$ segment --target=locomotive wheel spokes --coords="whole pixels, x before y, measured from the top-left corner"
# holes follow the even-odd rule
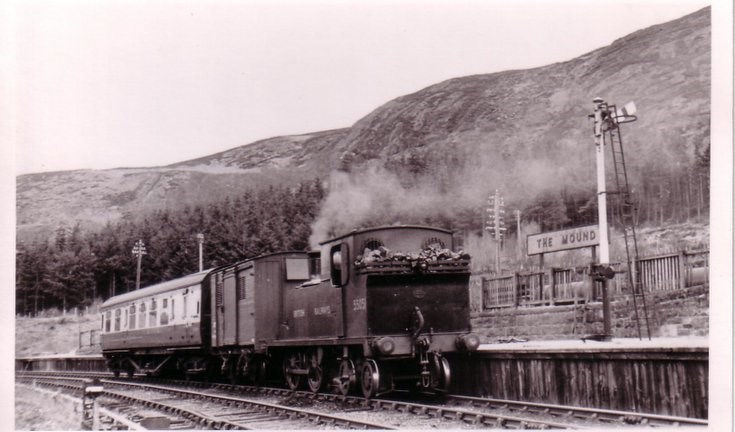
[[[323,383],[323,371],[320,365],[316,364],[309,367],[307,378],[307,382],[310,390],[317,394],[322,387]]]
[[[283,369],[283,373],[287,384],[291,390],[296,390],[300,386],[301,380],[301,375],[295,374],[289,372],[290,369],[295,369],[300,368],[300,362],[299,358],[297,354],[291,354],[284,359]]]
[[[380,379],[377,363],[372,359],[366,359],[362,366],[361,383],[364,397],[369,398],[374,397],[378,391]]]
[[[353,362],[349,359],[343,359],[340,363],[338,371],[337,380],[337,387],[340,393],[345,396],[349,394],[355,383],[357,379],[355,367]]]

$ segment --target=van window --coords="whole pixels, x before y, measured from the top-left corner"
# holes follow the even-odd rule
[[[246,283],[246,279],[244,275],[240,275],[237,279],[237,300],[243,300],[247,298]]]
[[[309,271],[309,264],[308,259],[304,258],[286,258],[286,278],[288,281],[299,280],[307,280],[310,278]]]

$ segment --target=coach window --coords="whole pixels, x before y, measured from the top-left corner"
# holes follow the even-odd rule
[[[142,329],[146,328],[146,303],[141,301],[138,316],[139,320],[138,322],[138,326],[141,330]]]
[[[108,333],[111,331],[111,311],[107,311],[105,315],[105,332]]]
[[[169,320],[168,313],[168,300],[169,299],[165,298],[161,300],[161,311],[159,319],[160,319],[160,325],[163,326],[168,325]]]
[[[187,316],[188,308],[188,294],[185,292],[183,296],[183,306],[182,319],[186,320]]]
[[[192,288],[191,293],[191,302],[193,303],[193,307],[191,313],[190,318],[198,318],[200,311],[200,298],[201,294],[199,288]]]
[[[171,322],[173,323],[175,319],[175,302],[173,297],[172,296],[170,306],[171,304],[170,312],[171,310]]]
[[[134,330],[136,327],[136,305],[134,304],[129,307],[129,330]]]
[[[157,303],[156,299],[152,299],[151,302],[149,314],[149,327],[153,327],[157,326]]]
[[[121,309],[116,309],[115,311],[114,330],[116,332],[120,331],[121,325]]]

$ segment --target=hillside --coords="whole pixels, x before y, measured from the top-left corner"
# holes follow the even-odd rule
[[[126,216],[135,218],[157,209],[172,209],[219,201],[245,188],[273,184],[290,183],[313,178],[328,171],[338,163],[339,154],[333,151],[334,142],[344,134],[344,129],[303,135],[272,138],[202,158],[162,167],[144,168],[122,168],[103,170],[81,170],[22,175],[17,178],[17,231],[19,240],[46,237],[62,222],[71,227],[77,222],[88,228],[99,228],[109,221],[115,221]]]
[[[587,116],[592,110],[592,98],[599,96],[620,106],[634,99],[640,119],[623,130],[630,168],[634,182],[644,174],[694,164],[709,146],[710,86],[710,7],[677,20],[638,31],[607,46],[571,60],[537,68],[455,78],[387,102],[348,128],[265,140],[217,154],[164,167],[76,171],[25,175],[17,178],[18,239],[48,234],[60,223],[94,226],[129,215],[136,216],[157,208],[171,208],[216,201],[245,187],[292,183],[302,179],[327,176],[337,168],[344,169],[330,178],[330,194],[314,230],[319,235],[369,223],[407,222],[417,213],[452,218],[464,209],[480,207],[491,190],[502,189],[508,204],[521,208],[545,190],[566,188],[579,189],[594,185],[594,162],[591,126]]]

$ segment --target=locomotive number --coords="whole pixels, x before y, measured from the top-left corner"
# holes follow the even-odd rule
[[[365,310],[366,308],[366,298],[358,298],[353,300],[353,309],[354,311]]]
[[[305,312],[304,309],[298,309],[293,311],[293,317],[296,318],[300,318],[305,316]]]

